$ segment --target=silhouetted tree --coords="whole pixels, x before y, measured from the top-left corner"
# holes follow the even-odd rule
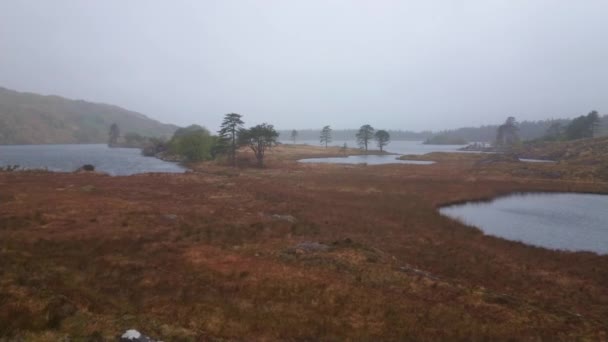
[[[390,140],[390,134],[385,130],[379,130],[375,133],[374,137],[381,152],[383,151],[383,147],[389,144]]]
[[[594,137],[599,131],[601,120],[597,111],[593,110],[587,115],[588,129],[588,137]]]
[[[329,125],[325,125],[321,131],[320,136],[320,143],[326,147],[327,149],[328,144],[332,142],[332,130]]]
[[[120,131],[118,125],[114,122],[110,127],[109,131],[109,135],[108,146],[111,147],[116,146],[118,142],[118,140],[120,136]]]
[[[497,130],[496,146],[500,148],[505,148],[510,147],[519,142],[518,129],[518,124],[515,117],[510,116],[512,117],[508,117],[504,124],[500,125]]]
[[[243,127],[244,122],[241,119],[242,115],[235,113],[230,113],[225,115],[219,131],[219,145],[220,143],[219,152],[226,153],[229,157],[233,166],[236,166],[236,152],[238,148],[238,133]]]
[[[588,115],[584,116],[580,116],[572,120],[566,128],[565,132],[568,139],[573,139],[590,138],[594,136],[597,132],[599,128],[600,120],[599,116],[597,111],[591,111]]]
[[[362,126],[361,126],[356,136],[357,141],[360,147],[364,148],[366,152],[367,151],[369,142],[373,139],[374,135],[374,129],[371,125],[367,124]]]
[[[545,135],[545,139],[548,140],[560,140],[562,137],[564,129],[561,123],[562,122],[556,121],[551,124],[547,130]]]
[[[296,140],[298,135],[298,131],[294,129],[293,129],[291,133],[291,137],[294,144],[296,144]]]
[[[265,152],[266,150],[276,144],[276,141],[279,135],[272,125],[264,123],[263,124],[252,127],[248,129],[241,129],[238,134],[239,145],[250,147],[254,153],[259,167],[263,167],[263,163]]]

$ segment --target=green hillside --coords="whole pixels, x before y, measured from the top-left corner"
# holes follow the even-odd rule
[[[0,144],[58,144],[81,143],[105,143],[108,139],[108,131],[111,123],[117,123],[122,134],[133,132],[144,136],[165,137],[169,138],[178,127],[174,125],[164,124],[149,118],[142,114],[111,105],[87,102],[82,100],[73,100],[55,96],[47,96],[31,93],[23,93],[0,87]]]

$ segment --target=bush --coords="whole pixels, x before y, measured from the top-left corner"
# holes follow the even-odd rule
[[[179,132],[179,134],[176,133],[169,143],[169,153],[183,156],[188,162],[194,162],[213,159],[214,149],[215,151],[216,138],[210,135],[209,131],[201,127],[200,128]]]

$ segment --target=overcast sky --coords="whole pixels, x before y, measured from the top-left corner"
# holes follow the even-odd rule
[[[608,0],[405,1],[303,0],[250,1],[156,0],[0,0],[0,86],[21,90],[114,104],[143,113],[158,120],[182,125],[197,123],[215,130],[226,112],[242,113],[247,124],[269,122],[282,129],[319,127],[352,128],[368,123],[377,128],[430,129],[434,130],[500,122],[512,114],[520,120],[577,116],[595,109],[608,114]]]

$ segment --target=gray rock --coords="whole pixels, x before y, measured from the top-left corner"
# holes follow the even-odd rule
[[[275,215],[271,215],[272,220],[291,222],[289,223],[293,223],[297,222],[297,219],[291,215],[285,215],[273,214]]]

